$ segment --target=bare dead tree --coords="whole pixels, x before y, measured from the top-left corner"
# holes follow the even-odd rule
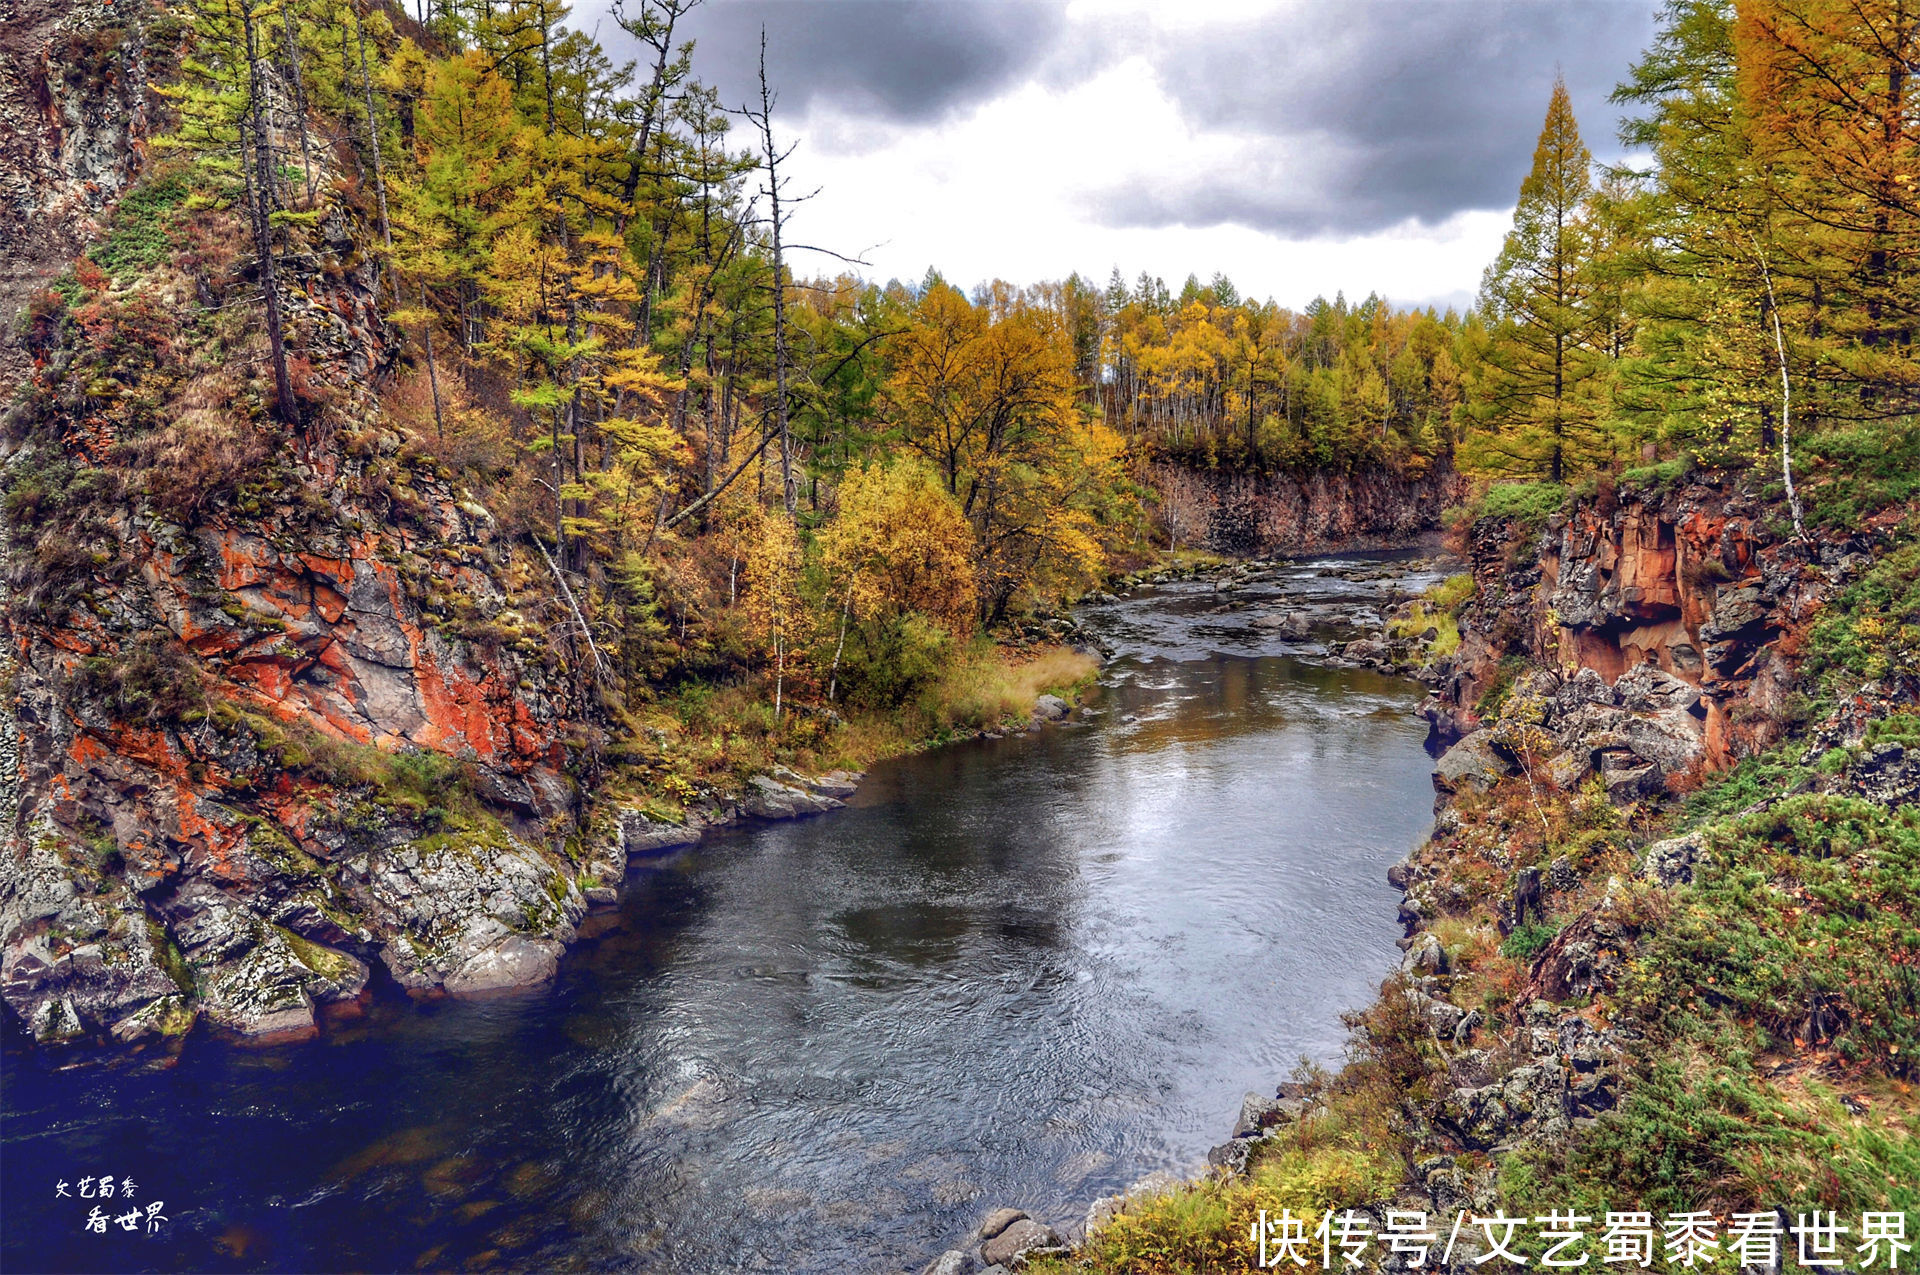
[[[789,355],[785,317],[785,265],[783,247],[784,215],[781,208],[782,184],[778,167],[793,152],[791,147],[784,153],[777,148],[771,121],[776,95],[771,92],[766,71],[766,30],[761,31],[759,70],[760,105],[757,111],[749,105],[741,112],[760,132],[767,183],[762,192],[769,200],[768,228],[772,255],[772,291],[774,322],[775,421],[784,504],[789,517],[796,512],[797,490],[793,475],[788,386]]]

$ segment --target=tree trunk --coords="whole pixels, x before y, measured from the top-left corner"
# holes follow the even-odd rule
[[[780,466],[784,505],[789,517],[796,513],[797,494],[793,478],[787,379],[788,352],[786,343],[780,183],[777,170],[779,159],[771,127],[771,98],[765,66],[766,34],[763,26],[759,66],[761,109],[758,119],[765,151],[770,211],[773,279],[774,347],[777,429],[780,446]]]
[[[300,419],[287,366],[276,264],[273,251],[270,205],[272,198],[271,152],[265,103],[265,84],[259,57],[251,5],[242,3],[240,11],[244,27],[249,65],[255,159],[250,202],[266,315],[270,356],[275,381],[277,413],[284,422],[294,425]]]
[[[362,75],[364,105],[369,146],[372,158],[379,220],[384,248],[390,257],[392,242],[384,181],[383,161],[376,119],[363,24],[356,13],[355,21]],[[376,274],[376,297],[379,290]]]
[[[282,9],[292,75],[308,208],[314,203],[313,166],[307,123],[307,107],[305,98],[297,29],[294,21],[292,5]]]
[[[428,316],[424,324],[425,349],[435,416],[437,438],[444,438],[443,404],[437,378],[437,368],[433,340],[433,320],[424,283],[420,285],[421,307]]]

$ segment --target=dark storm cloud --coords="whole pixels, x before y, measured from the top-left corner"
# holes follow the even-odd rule
[[[1240,224],[1286,234],[1366,232],[1412,217],[1431,224],[1463,210],[1510,207],[1531,159],[1556,67],[1566,78],[1585,141],[1598,157],[1613,157],[1616,110],[1604,100],[1653,34],[1653,6],[1631,0],[1505,0],[1497,3],[1362,1],[1338,4],[1307,3],[1239,28],[1206,30],[1150,53],[1166,88],[1197,123],[1272,137],[1294,161],[1270,160],[1177,189],[1116,188],[1094,197],[1093,212],[1108,225],[1133,226]]]
[[[1064,24],[1061,4],[1016,0],[709,0],[683,19],[685,36],[696,40],[696,75],[719,88],[725,102],[736,105],[756,91],[761,29],[766,29],[768,75],[791,122],[816,99],[826,99],[843,109],[887,122],[921,123],[987,99],[1025,78],[1059,41]]]
[[[856,127],[834,129],[830,146],[858,151],[869,145],[858,126],[932,124],[1032,80],[1065,89],[1132,55],[1145,58],[1183,113],[1202,129],[1230,129],[1255,143],[1232,165],[1198,179],[1087,192],[1086,208],[1095,221],[1119,227],[1244,225],[1285,235],[1364,233],[1411,218],[1433,225],[1462,210],[1510,207],[1528,165],[1556,68],[1565,74],[1587,145],[1602,159],[1616,157],[1615,110],[1605,99],[1653,34],[1655,0],[1302,0],[1256,20],[1167,31],[1140,17],[1068,21],[1060,0],[707,0],[683,20],[680,37],[696,39],[695,72],[734,106],[756,92],[760,33],[766,27],[769,71],[788,130],[798,129],[809,106],[825,102],[851,118]]]

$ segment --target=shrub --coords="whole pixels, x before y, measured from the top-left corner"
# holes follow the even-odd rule
[[[146,181],[123,196],[116,208],[107,238],[88,252],[88,257],[121,283],[169,259],[172,249],[170,230],[174,213],[191,193],[187,180],[176,175]]]
[[[1732,815],[1763,798],[1790,791],[1807,778],[1809,771],[1794,760],[1800,750],[1798,746],[1788,746],[1742,760],[1737,766],[1709,777],[1703,787],[1685,799],[1681,827],[1695,826],[1707,821]]]
[[[909,702],[921,696],[942,674],[954,645],[948,630],[917,613],[896,613],[850,624],[839,668],[839,679],[846,701],[863,707],[884,708]]]
[[[1517,961],[1529,961],[1557,935],[1562,927],[1558,922],[1548,921],[1518,926],[1504,939],[1499,948],[1501,954]]]
[[[1497,716],[1510,695],[1516,679],[1529,666],[1524,656],[1507,656],[1500,661],[1490,682],[1475,704],[1473,710],[1476,716],[1486,718]]]
[[[1459,648],[1461,637],[1454,614],[1445,609],[1428,610],[1427,604],[1414,601],[1407,616],[1390,622],[1388,626],[1389,634],[1396,638],[1418,638],[1432,628],[1436,634],[1421,653],[1423,663],[1451,654]]]
[[[1920,495],[1920,419],[1910,418],[1904,421],[1835,429],[1814,433],[1798,444],[1798,456],[1806,481],[1806,505],[1813,520],[1820,524],[1845,529],[1882,510]]]
[[[1463,605],[1475,595],[1477,587],[1474,577],[1467,573],[1461,573],[1450,577],[1427,591],[1426,598],[1435,608],[1456,614]]]
[[[197,666],[176,644],[159,640],[142,643],[117,656],[97,656],[84,661],[75,672],[69,691],[70,697],[80,697],[107,708],[115,720],[150,725],[174,725],[196,720],[204,714],[206,697],[203,680]]]
[[[1654,464],[1626,469],[1620,475],[1619,484],[1645,488],[1652,488],[1675,483],[1686,477],[1692,471],[1692,461],[1686,458],[1678,458]]]
[[[1564,506],[1570,491],[1564,484],[1505,482],[1491,486],[1480,504],[1481,517],[1503,517],[1523,525],[1537,526]]]

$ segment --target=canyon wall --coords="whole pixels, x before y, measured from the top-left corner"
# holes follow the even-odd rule
[[[1159,462],[1149,470],[1148,481],[1159,497],[1162,518],[1178,547],[1190,545],[1239,556],[1269,556],[1409,545],[1438,530],[1442,510],[1465,497],[1466,482],[1448,467],[1438,466],[1416,476],[1367,469],[1352,473],[1321,472],[1303,476],[1200,470]]]

